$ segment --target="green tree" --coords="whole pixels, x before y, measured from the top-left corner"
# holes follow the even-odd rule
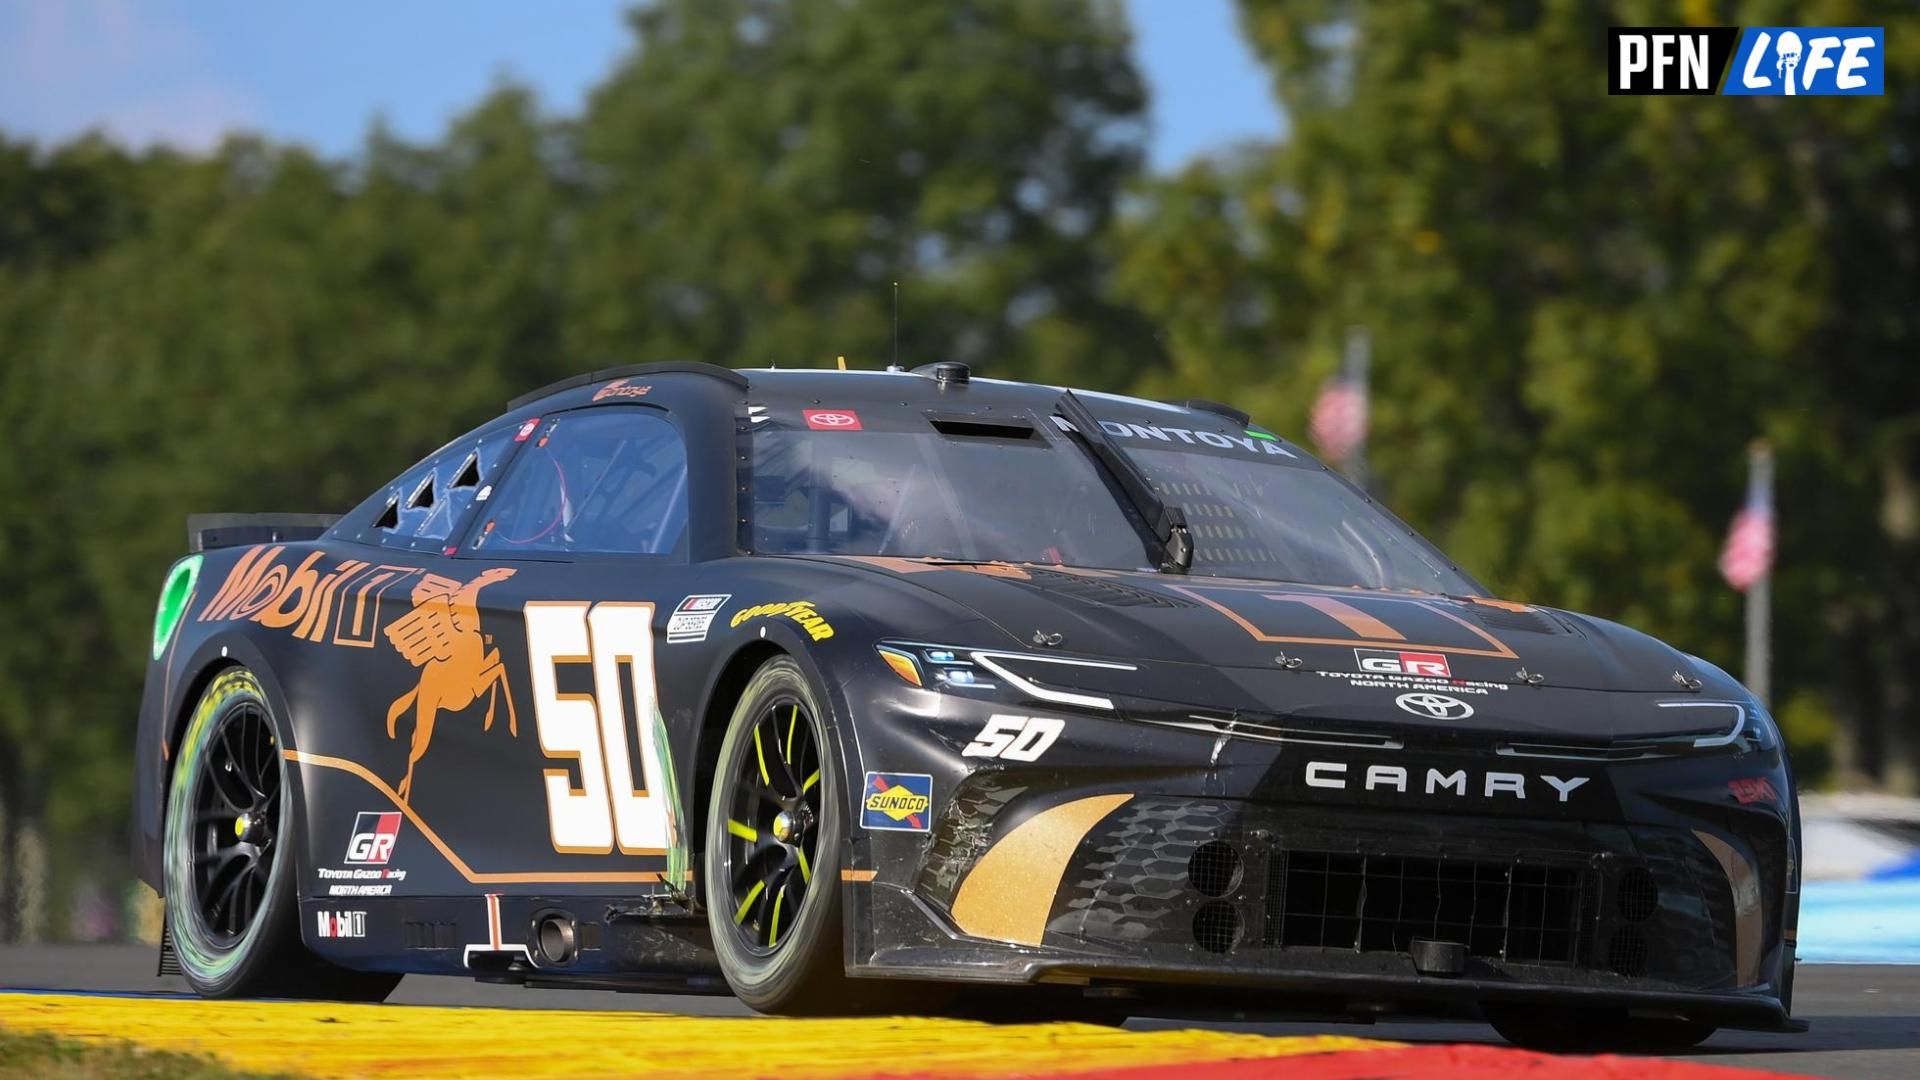
[[[1250,398],[1299,431],[1318,382],[1333,369],[1347,327],[1368,326],[1375,344],[1372,465],[1383,496],[1503,593],[1619,617],[1739,671],[1740,600],[1716,575],[1716,550],[1743,492],[1743,447],[1757,434],[1772,437],[1781,454],[1781,553],[1776,602],[1776,694],[1795,723],[1837,711],[1857,733],[1842,762],[1904,787],[1915,783],[1913,675],[1920,667],[1920,575],[1915,574],[1920,369],[1913,362],[1916,243],[1913,163],[1920,99],[1894,89],[1884,98],[1713,99],[1607,97],[1604,28],[1672,21],[1656,4],[1309,4],[1242,0],[1243,26],[1270,68],[1291,129],[1284,144],[1195,168],[1155,186],[1131,231],[1120,291],[1167,326],[1171,370],[1147,384]],[[1694,23],[1859,25],[1884,21],[1849,4],[1717,6],[1693,2],[1683,12]],[[1920,69],[1920,25],[1888,26],[1888,87],[1909,86]]]
[[[772,0],[663,0],[633,13],[637,50],[595,94],[579,127],[579,175],[589,201],[578,227],[570,342],[574,355],[598,358],[676,357],[742,365],[822,366],[842,353],[871,368],[890,355],[890,283],[900,282],[902,362],[962,359],[996,373],[1117,383],[1154,358],[1154,343],[1139,317],[1103,299],[1103,237],[1119,191],[1139,166],[1145,91],[1128,55],[1129,33],[1111,0],[971,0],[951,5],[889,0],[789,4]]]

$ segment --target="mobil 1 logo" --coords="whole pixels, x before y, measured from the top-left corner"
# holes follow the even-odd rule
[[[1741,33],[1738,27],[1609,27],[1607,33],[1608,91],[1609,95],[1714,95]]]

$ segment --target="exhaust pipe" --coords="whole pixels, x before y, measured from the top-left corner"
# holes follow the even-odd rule
[[[562,914],[550,914],[538,919],[535,928],[535,951],[544,965],[563,965],[573,960],[577,953],[577,931],[572,919]]]

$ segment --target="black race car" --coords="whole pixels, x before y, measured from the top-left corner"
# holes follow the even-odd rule
[[[735,371],[702,364],[656,364],[583,375],[526,396],[335,519],[247,515],[200,517],[161,594],[138,736],[136,836],[145,878],[167,899],[163,966],[177,965],[200,994],[380,998],[412,971],[551,985],[731,991],[757,1010],[791,1013],[943,1007],[990,987],[993,1002],[1084,1000],[1107,1010],[1478,1014],[1532,1046],[1673,1046],[1721,1026],[1783,1030],[1789,1020],[1798,891],[1795,791],[1776,725],[1725,672],[1625,627],[1570,612],[1497,600],[1391,514],[1291,443],[1215,402],[1164,403],[976,377],[957,363],[883,372]]]

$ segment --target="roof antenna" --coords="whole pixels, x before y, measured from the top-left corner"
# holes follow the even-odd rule
[[[905,371],[899,362],[899,284],[897,280],[892,283],[893,289],[893,354],[892,361],[886,370],[892,372]]]

